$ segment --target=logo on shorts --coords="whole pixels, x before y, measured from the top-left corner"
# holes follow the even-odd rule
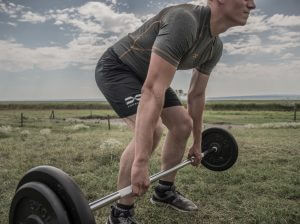
[[[126,98],[125,97],[125,102],[128,107],[128,108],[133,106],[138,105],[139,100],[140,102],[141,94],[138,94],[134,96],[130,96]]]

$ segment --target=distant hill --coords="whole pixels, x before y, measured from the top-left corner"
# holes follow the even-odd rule
[[[300,95],[253,95],[249,96],[237,96],[219,97],[207,97],[208,102],[209,101],[213,101],[230,100],[300,100]]]
[[[291,101],[296,100],[300,100],[300,95],[252,95],[248,96],[236,96],[216,97],[206,97],[207,101],[215,101],[234,100],[287,100]],[[100,98],[79,99],[26,99],[6,100],[0,99],[0,103],[47,103],[52,102],[50,103],[61,102],[106,102],[106,99],[102,97],[98,97]],[[186,96],[179,97],[183,100],[186,100]]]

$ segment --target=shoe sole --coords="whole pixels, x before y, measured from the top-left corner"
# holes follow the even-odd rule
[[[157,205],[161,207],[165,207],[167,208],[169,207],[183,213],[187,213],[196,211],[197,210],[192,210],[186,211],[188,210],[183,210],[177,207],[167,203],[156,201],[155,201],[151,198],[150,197],[150,202],[155,205]]]

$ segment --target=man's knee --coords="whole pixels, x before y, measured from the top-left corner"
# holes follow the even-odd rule
[[[171,130],[170,130],[172,134],[176,136],[177,139],[183,139],[183,140],[187,139],[190,135],[193,127],[193,123],[192,119],[189,115],[185,115],[182,119],[178,120],[174,126],[173,126]]]

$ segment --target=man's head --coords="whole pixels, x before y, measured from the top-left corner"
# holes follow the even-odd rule
[[[222,14],[224,18],[230,25],[231,26],[238,26],[245,25],[247,21],[249,14],[251,10],[255,9],[256,5],[255,6],[254,0],[208,0],[208,6],[213,7]]]

